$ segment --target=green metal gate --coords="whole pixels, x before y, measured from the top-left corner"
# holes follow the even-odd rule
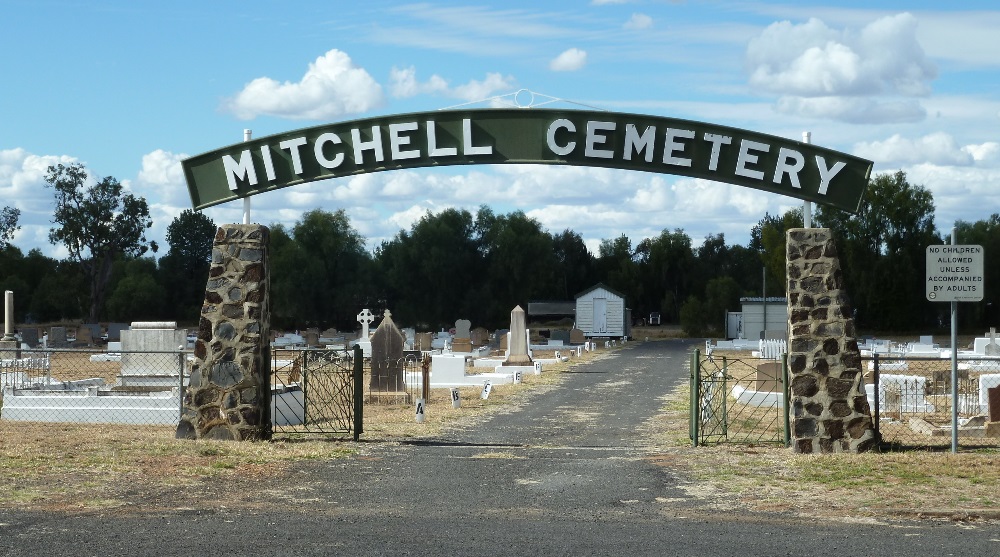
[[[277,434],[351,434],[356,442],[363,431],[363,409],[362,400],[364,369],[363,355],[359,346],[351,350],[298,349],[273,351],[271,376],[272,410],[273,431]]]
[[[782,443],[788,446],[790,442],[789,417],[787,404],[788,398],[787,361],[784,357],[779,361],[735,355],[731,357],[714,355],[696,350],[691,355],[690,372],[690,438],[694,446],[715,443],[743,443],[747,444]]]

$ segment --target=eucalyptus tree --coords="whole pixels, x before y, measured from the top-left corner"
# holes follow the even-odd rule
[[[127,192],[119,180],[109,176],[90,184],[88,172],[82,164],[76,163],[67,166],[62,164],[48,167],[44,182],[54,190],[55,206],[52,222],[57,226],[49,230],[49,241],[54,245],[63,244],[71,259],[79,265],[89,284],[90,297],[87,318],[90,322],[97,322],[107,294],[114,262],[118,257],[140,257],[148,251],[157,252],[157,244],[146,239],[145,232],[153,225],[146,200]]]

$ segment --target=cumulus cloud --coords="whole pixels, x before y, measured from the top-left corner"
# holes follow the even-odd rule
[[[584,51],[576,48],[571,48],[563,52],[550,62],[549,66],[552,71],[575,71],[581,69],[586,63],[588,54]]]
[[[952,166],[957,167],[970,166],[991,167],[1000,162],[1000,143],[990,142],[961,146],[949,133],[937,132],[913,139],[896,134],[883,141],[861,142],[854,145],[853,152],[859,156],[868,158],[879,164],[890,166],[921,165]]]
[[[268,77],[256,78],[245,86],[243,90],[223,104],[223,108],[243,120],[249,120],[261,115],[268,115],[296,120],[309,119],[328,119],[345,115],[365,112],[381,105],[383,101],[382,87],[365,70],[355,65],[347,54],[334,48],[308,65],[308,70],[299,82],[280,82]]]
[[[407,98],[422,94],[439,95],[469,101],[483,100],[500,91],[505,91],[514,87],[516,82],[512,76],[503,76],[498,73],[488,73],[483,80],[471,80],[465,84],[453,87],[449,85],[448,81],[436,74],[432,75],[427,81],[421,82],[417,79],[415,67],[401,69],[393,67],[390,73],[390,94],[396,98]]]
[[[762,92],[781,95],[778,108],[785,112],[843,120],[869,122],[873,112],[879,122],[910,122],[924,118],[926,114],[916,101],[871,100],[872,97],[917,97],[929,94],[931,81],[936,78],[936,67],[926,56],[916,37],[917,20],[912,14],[904,13],[880,18],[860,29],[833,29],[815,17],[800,25],[785,21],[772,24],[748,44],[747,57],[750,85]]]
[[[623,28],[636,30],[641,29],[646,29],[652,27],[653,23],[653,19],[648,15],[640,13],[633,13],[631,17],[623,26]]]

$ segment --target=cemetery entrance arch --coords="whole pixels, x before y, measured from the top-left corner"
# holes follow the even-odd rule
[[[521,108],[442,111],[393,115],[322,125],[255,139],[192,157],[181,163],[195,210],[303,183],[358,174],[408,168],[480,164],[543,164],[604,167],[693,177],[738,185],[829,205],[853,212],[858,209],[872,169],[872,162],[851,155],[771,135],[707,123],[637,114],[578,110],[528,109]],[[177,437],[243,439],[270,437],[271,412],[267,405],[270,381],[267,228],[255,225],[224,225],[217,234],[195,350],[196,361],[190,386],[185,396]]]
[[[182,165],[195,210],[302,183],[380,171],[424,167],[479,164],[545,164],[606,167],[687,176],[739,185],[857,211],[872,168],[871,161],[801,142],[740,129],[699,122],[637,114],[575,110],[531,109],[481,109],[393,115],[324,125],[264,137],[188,158]]]

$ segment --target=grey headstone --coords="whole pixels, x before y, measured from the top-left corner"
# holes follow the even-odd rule
[[[60,326],[54,326],[49,329],[48,343],[48,347],[59,348],[67,346],[67,332],[66,327]]]
[[[520,306],[516,306],[511,312],[511,317],[509,354],[503,365],[512,366],[518,366],[531,365],[532,360],[528,352],[527,338],[526,319],[525,311]]]
[[[125,330],[129,330],[130,326],[126,323],[110,323],[107,328],[108,338],[109,342],[115,341],[116,342],[121,340],[121,332]]]
[[[384,319],[379,325],[371,339],[371,371],[370,390],[375,391],[405,391],[405,385],[403,373],[403,361],[405,337],[392,321],[390,312],[386,310]]]
[[[455,331],[454,337],[460,339],[471,339],[470,329],[471,327],[471,322],[466,319],[460,319],[455,322]]]
[[[38,328],[30,327],[20,330],[21,335],[22,343],[27,344],[31,348],[36,348],[39,344],[39,335]]]

